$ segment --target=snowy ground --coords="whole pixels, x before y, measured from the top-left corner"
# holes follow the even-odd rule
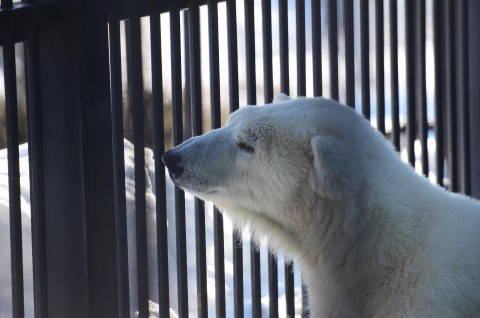
[[[11,318],[11,294],[8,195],[8,175],[7,152],[4,148],[0,153],[0,318]],[[21,187],[25,289],[25,301],[26,317],[33,317],[33,306],[30,217],[30,199],[28,173],[28,153],[27,144],[20,145]],[[136,284],[135,275],[136,271],[135,256],[135,211],[133,145],[126,140],[125,145],[125,161],[129,254],[130,288],[132,316],[135,317],[136,301]],[[156,256],[155,243],[156,239],[155,226],[155,197],[152,182],[154,178],[154,167],[153,154],[150,149],[146,149],[147,188],[146,193],[149,254],[149,283],[152,317],[155,317],[155,310],[158,297],[157,291]],[[195,244],[195,228],[193,208],[193,197],[186,194],[187,257],[189,301],[190,317],[196,317],[196,299]],[[177,307],[175,228],[175,220],[173,206],[173,184],[167,180],[167,194],[169,257],[170,296],[172,317],[176,317]],[[213,233],[213,208],[208,203],[206,208],[207,258],[207,275],[209,311],[210,316],[215,317],[215,277]],[[232,252],[232,227],[229,221],[225,218],[225,260],[227,317],[233,317],[233,275]],[[248,238],[246,234],[244,242],[244,273],[245,317],[251,316],[250,250]],[[266,247],[261,247],[262,305],[263,311],[266,317],[268,313],[268,285],[267,256]],[[279,277],[279,311],[281,315],[285,313],[284,282],[284,259],[280,254],[278,267]],[[295,273],[295,298],[298,317],[301,313],[301,281],[299,273]]]

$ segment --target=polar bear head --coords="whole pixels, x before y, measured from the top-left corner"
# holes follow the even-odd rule
[[[232,218],[237,225],[248,226],[257,236],[278,242],[281,247],[286,241],[291,242],[301,240],[300,236],[307,231],[307,227],[321,219],[322,208],[337,204],[344,205],[355,199],[362,183],[367,145],[363,141],[362,135],[372,133],[368,123],[352,110],[334,101],[321,98],[303,98],[291,99],[282,94],[271,104],[260,106],[247,106],[232,113],[225,127],[188,140],[165,153],[162,159],[167,167],[172,180],[176,185],[204,200],[211,201]],[[352,216],[341,216],[343,222]]]

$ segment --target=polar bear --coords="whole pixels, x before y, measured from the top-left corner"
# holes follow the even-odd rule
[[[174,183],[202,199],[213,202],[240,227],[248,226],[257,239],[266,239],[272,246],[298,258],[307,285],[311,317],[480,317],[480,202],[461,195],[450,193],[420,176],[408,165],[402,162],[393,147],[355,111],[334,101],[321,98],[289,98],[282,94],[274,103],[263,106],[249,106],[232,113],[225,127],[188,140],[165,153],[162,158]]]

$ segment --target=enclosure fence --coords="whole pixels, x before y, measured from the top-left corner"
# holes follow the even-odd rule
[[[270,103],[275,95],[281,92],[294,96],[326,96],[358,110],[391,141],[402,157],[430,180],[453,191],[480,197],[480,22],[480,1],[470,0],[294,0],[159,1],[31,0],[18,2],[1,0],[0,13],[0,117],[5,125],[0,127],[7,151],[8,181],[0,184],[0,190],[9,194],[0,206],[0,250],[0,256],[9,255],[0,262],[0,317],[164,317],[197,315],[201,317],[281,317],[308,316],[308,301],[294,262],[265,247],[261,248],[230,226],[217,209],[195,198],[191,212],[184,191],[170,184],[160,157],[166,150],[188,138],[222,126],[230,113],[243,106]],[[22,186],[22,143],[28,142],[28,186]],[[127,172],[127,139],[133,144],[133,173]],[[194,213],[194,236],[187,235],[190,214]],[[193,259],[195,269],[193,298],[189,267]],[[195,256],[189,255],[188,247],[194,240]],[[24,191],[29,192],[26,208]],[[173,219],[166,214],[173,209]],[[129,180],[135,180],[131,191]]]

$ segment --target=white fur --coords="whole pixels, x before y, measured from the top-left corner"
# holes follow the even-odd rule
[[[245,107],[232,114],[226,127],[192,139],[170,150],[165,156],[175,156],[175,164],[183,168],[184,174],[173,179],[176,184],[202,198],[213,202],[239,226],[248,226],[258,239],[266,238],[274,247],[283,250],[299,259],[308,289],[312,317],[480,317],[480,203],[470,198],[448,192],[416,174],[410,166],[402,162],[390,144],[359,115],[352,110],[331,100],[302,98],[291,100],[283,94],[274,104],[261,107]]]

